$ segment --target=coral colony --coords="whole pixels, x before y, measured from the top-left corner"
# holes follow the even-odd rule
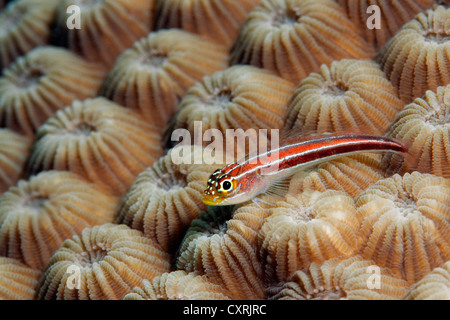
[[[0,299],[185,300],[374,299],[450,299],[450,10],[448,1],[434,0],[139,0],[13,0],[0,2],[0,229]],[[357,147],[348,145],[325,161],[294,171],[280,179],[268,179],[258,193],[256,181],[264,175],[256,169],[243,186],[233,180],[246,161],[305,140],[312,150],[301,149],[307,162],[325,149],[323,140],[312,140],[313,136],[343,134],[367,134],[399,145],[402,152],[353,152]],[[266,314],[264,307],[248,304],[228,305],[228,314]],[[245,191],[249,197],[233,205],[219,205],[218,198]],[[189,305],[183,313],[217,315],[221,308]],[[284,164],[293,164],[291,155],[286,156]]]

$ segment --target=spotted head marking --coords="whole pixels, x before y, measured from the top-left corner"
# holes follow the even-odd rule
[[[207,186],[203,194],[203,203],[210,205],[217,205],[222,202],[236,192],[238,188],[238,183],[236,179],[232,175],[228,173],[228,170],[221,169],[217,169],[210,177],[207,182]]]

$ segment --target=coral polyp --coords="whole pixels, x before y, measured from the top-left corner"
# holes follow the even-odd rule
[[[431,7],[436,3],[432,0],[343,0],[336,0],[345,10],[349,19],[354,22],[362,33],[365,40],[374,46],[375,50],[379,50],[394,36],[403,25],[412,19],[421,12]],[[378,17],[379,12],[379,19],[374,19]]]
[[[123,225],[106,224],[84,229],[80,236],[75,236],[71,239],[66,240],[63,245],[51,258],[38,285],[37,298],[47,300],[57,299],[68,300],[102,300],[106,299],[115,300],[121,299],[144,279],[151,279],[168,271],[170,267],[169,260],[169,255],[160,249],[140,232]],[[78,269],[79,278],[73,283],[70,278],[70,273],[66,272],[70,267]]]
[[[140,0],[136,1],[124,0],[104,0],[100,1],[80,0],[62,0],[58,5],[55,19],[56,27],[55,33],[58,34],[54,41],[58,45],[67,47],[72,51],[90,61],[101,63],[109,67],[111,67],[118,56],[135,42],[149,33],[152,29],[154,24],[155,4],[155,0]],[[77,16],[71,20],[67,13],[69,8],[76,11]],[[69,23],[74,25],[69,27]]]
[[[261,255],[266,265],[266,276],[273,281],[287,281],[295,272],[309,267],[311,263],[315,262],[320,264],[329,259],[341,256],[350,256],[356,252],[360,243],[358,232],[360,224],[356,216],[355,204],[352,198],[341,192],[329,190],[323,193],[317,191],[305,192],[298,196],[287,195],[286,201],[279,201],[274,209],[270,209],[270,215],[265,220],[260,232],[261,246]]]
[[[100,94],[123,106],[136,110],[149,122],[163,129],[175,113],[181,99],[189,88],[204,77],[220,70],[225,69],[228,63],[228,53],[225,46],[211,43],[200,37],[181,30],[173,29],[150,33],[147,37],[136,42],[132,47],[121,54],[106,78],[101,89]]]
[[[124,194],[131,185],[138,174],[157,159],[163,153],[157,127],[146,122],[136,113],[102,97],[97,98],[80,101],[76,101],[70,106],[58,112],[43,125],[38,130],[28,165],[28,173],[32,175],[47,170],[59,170],[70,171],[85,177],[91,181],[111,189],[118,195]]]
[[[11,186],[15,185],[18,180],[23,176],[26,161],[30,153],[32,142],[30,138],[16,133],[8,129],[0,129],[0,194],[7,190]]]
[[[426,173],[430,173],[448,178],[450,178],[450,154],[449,150],[450,140],[450,85],[444,87],[440,87],[434,92],[430,90],[426,92],[425,97],[416,99],[410,104],[406,105],[402,111],[398,113],[396,119],[391,125],[388,135],[397,139],[401,139],[409,144],[409,156],[399,163],[395,157],[385,156],[386,161],[390,161],[390,165],[395,169],[405,172],[417,170]],[[401,168],[396,168],[399,164]]]
[[[184,271],[173,271],[154,278],[152,281],[144,280],[140,286],[134,288],[132,293],[127,294],[124,298],[126,300],[226,300],[230,299],[230,294],[222,286],[212,283],[204,276],[197,275],[194,273],[188,273]]]
[[[390,178],[380,180],[358,196],[356,200],[357,214],[358,218],[361,222],[361,234],[363,241],[359,251],[364,258],[373,260],[378,266],[390,268],[394,272],[403,277],[411,284],[420,280],[427,274],[450,259],[450,240],[448,236],[450,232],[450,209],[448,201],[450,197],[450,180],[432,175],[415,172],[401,176],[397,174]]]
[[[172,251],[179,245],[180,237],[190,225],[191,221],[199,217],[199,212],[206,209],[206,205],[202,201],[202,191],[211,172],[215,170],[216,165],[195,164],[199,159],[196,154],[203,154],[203,149],[189,146],[183,146],[172,149],[144,171],[139,174],[124,197],[115,222],[126,224],[136,229],[143,231],[146,236],[152,239],[166,251]],[[192,159],[191,163],[178,163],[177,156]],[[208,159],[204,160],[212,162],[212,158]]]
[[[0,257],[0,300],[30,300],[34,298],[36,289],[41,271],[29,267],[17,260],[12,258]]]
[[[265,209],[251,204],[240,207],[232,214],[229,208],[212,208],[201,214],[201,218],[193,221],[191,226],[187,231],[179,250],[176,264],[177,268],[189,272],[195,272],[204,276],[212,282],[227,289],[232,299],[260,299],[264,298],[263,277],[263,270],[258,258],[256,242],[258,232],[262,225],[264,219],[269,212]]]
[[[372,55],[372,50],[359,34],[356,27],[345,15],[344,11],[335,1],[325,0],[262,0],[260,4],[250,13],[234,45],[231,56],[232,64],[248,64],[269,70],[290,81],[296,83],[304,78],[311,72],[316,72],[322,64],[328,64],[335,60],[350,58],[363,59],[370,59]]]
[[[261,0],[242,0],[238,1],[232,0],[157,0],[156,18],[156,28],[161,29],[180,28],[187,31],[201,35],[208,39],[225,45],[230,46],[234,43],[238,33],[248,14]]]
[[[111,194],[105,189],[99,187],[70,172],[47,171],[32,177],[29,181],[22,180],[16,185],[0,196],[0,255],[20,260],[33,268],[40,269],[44,268],[52,255],[62,244],[65,240],[73,235],[81,233],[84,228],[113,221],[115,212],[119,199]]]
[[[27,300],[395,300],[449,299],[450,221],[450,0],[0,0],[0,267],[0,299]],[[230,303],[227,312],[282,316],[264,304]],[[191,302],[181,313],[219,315],[221,307],[198,308]],[[158,301],[149,306],[148,316],[155,317],[164,302]],[[180,313],[179,307],[161,311],[163,318]]]
[[[32,137],[44,122],[58,111],[69,105],[76,99],[80,100],[94,97],[99,89],[104,76],[104,69],[98,65],[85,61],[75,54],[65,49],[49,46],[35,48],[25,55],[18,58],[4,70],[0,79],[0,125],[20,133]]]
[[[38,46],[44,46],[50,44],[51,30],[51,25],[54,19],[58,0],[19,0],[12,3],[6,8],[0,12],[0,68],[6,67],[17,58],[25,54]]]
[[[403,298],[407,288],[407,283],[401,279],[396,278],[389,274],[389,270],[385,269],[380,272],[380,281],[379,288],[375,290],[370,285],[374,285],[370,279],[371,273],[367,271],[374,266],[373,261],[365,260],[358,256],[345,259],[336,258],[328,261],[321,265],[313,263],[308,269],[295,272],[289,280],[269,288],[268,291],[269,299],[278,300],[389,300],[397,300]]]
[[[408,300],[450,300],[450,262],[446,262],[442,267],[435,268],[432,272],[427,275],[420,281],[410,288],[409,292],[406,294],[405,299]]]
[[[447,56],[450,50],[450,27],[448,24],[450,17],[450,8],[442,6],[438,7],[419,14],[412,20],[405,24],[384,48],[378,58],[382,68],[393,85],[396,88],[400,98],[406,103],[412,102],[415,98],[419,98],[423,96],[427,90],[435,90],[440,86],[444,86],[450,83],[450,61]]]
[[[397,113],[402,109],[403,103],[398,97],[395,90],[377,64],[372,61],[349,59],[334,61],[329,68],[323,64],[318,73],[312,73],[298,85],[290,102],[288,115],[285,126],[290,129],[295,128],[301,128],[302,132],[314,132],[318,133],[331,132],[336,132],[364,127],[364,133],[384,134]]]

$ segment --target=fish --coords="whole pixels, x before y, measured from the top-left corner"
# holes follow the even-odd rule
[[[406,153],[408,149],[407,145],[402,141],[384,136],[344,133],[346,134],[321,134],[291,142],[265,152],[248,154],[243,158],[220,169],[215,170],[208,179],[206,188],[203,193],[202,201],[207,205],[213,206],[232,205],[240,204],[253,199],[262,194],[282,195],[287,192],[289,185],[289,178],[301,170],[307,171],[321,163],[340,157],[366,152],[383,152]]]

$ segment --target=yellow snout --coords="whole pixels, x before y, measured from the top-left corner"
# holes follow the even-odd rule
[[[204,192],[202,201],[207,205],[216,205],[220,204],[223,200],[222,198],[216,195],[214,196],[209,194],[205,194]]]

